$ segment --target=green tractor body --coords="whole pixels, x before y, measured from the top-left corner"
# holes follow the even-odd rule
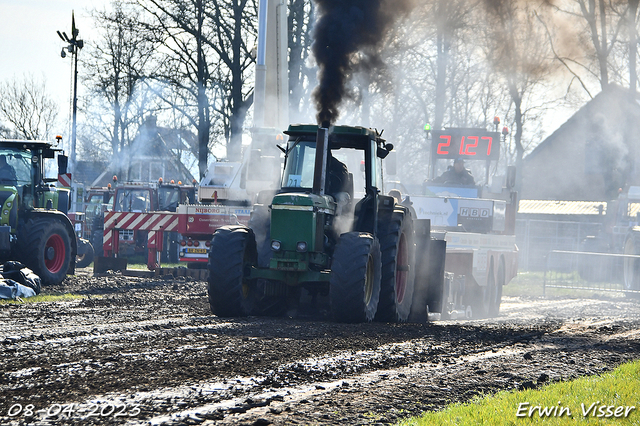
[[[2,207],[0,214],[0,261],[19,260],[38,274],[44,284],[56,284],[61,282],[68,273],[74,273],[77,244],[74,229],[66,214],[70,203],[70,190],[54,187],[49,184],[57,179],[46,179],[44,159],[52,159],[59,150],[47,142],[38,141],[0,140],[0,203]],[[66,173],[66,156],[59,154],[58,159],[58,172]]]
[[[318,275],[310,273],[312,267],[317,271],[326,269],[329,265],[329,258],[324,250],[325,237],[325,227],[335,213],[335,204],[329,196],[321,196],[313,194],[300,194],[284,193],[275,196],[271,206],[271,227],[270,227],[272,255],[268,269],[275,271],[294,272],[301,275],[289,274],[285,281],[294,284],[305,281],[315,281]],[[275,244],[279,250],[273,250]]]
[[[221,228],[214,234],[209,255],[209,299],[213,313],[223,316],[280,313],[297,307],[304,290],[314,303],[327,297],[333,317],[339,321],[354,322],[374,320],[403,321],[408,319],[414,285],[413,260],[415,256],[414,227],[411,208],[396,204],[393,197],[382,195],[382,161],[392,149],[375,130],[358,127],[336,126],[330,129],[311,125],[294,125],[285,132],[289,138],[285,151],[285,162],[281,188],[275,196],[260,194],[253,210],[249,227],[239,226]],[[352,167],[348,168],[338,158],[352,161]]]

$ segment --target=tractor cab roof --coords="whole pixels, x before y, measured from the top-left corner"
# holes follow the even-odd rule
[[[56,152],[61,152],[62,150],[58,148],[53,147],[51,143],[46,141],[30,140],[14,140],[4,139],[0,141],[0,147],[5,148],[23,149],[27,149],[33,151],[41,151],[44,158],[54,158]]]
[[[330,149],[335,150],[342,148],[347,148],[363,150],[368,146],[368,141],[373,140],[377,142],[378,146],[384,148],[384,140],[378,132],[372,129],[356,126],[334,126],[329,129],[329,145]],[[315,140],[319,127],[318,125],[308,125],[299,124],[295,125],[290,125],[287,131],[283,132],[293,138],[301,138],[304,140]]]

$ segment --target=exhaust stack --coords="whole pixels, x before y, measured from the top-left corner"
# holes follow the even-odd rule
[[[328,124],[324,123],[318,129],[316,141],[316,152],[313,184],[312,193],[323,196],[325,193],[326,173],[328,154],[328,136],[329,132],[328,128]]]

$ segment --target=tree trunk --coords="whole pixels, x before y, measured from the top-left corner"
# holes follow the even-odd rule
[[[203,56],[202,39],[203,11],[202,0],[197,0],[196,4],[197,10],[197,100],[198,122],[197,128],[198,134],[198,154],[199,180],[206,174],[208,166],[208,157],[209,135],[210,126],[208,98],[206,93],[205,64]]]
[[[524,153],[524,148],[522,144],[523,126],[522,97],[519,92],[515,83],[510,81],[509,86],[509,90],[512,101],[514,104],[514,118],[516,129],[514,136],[514,140],[516,151],[516,183],[515,187],[516,191],[520,191],[522,184],[522,169]]]
[[[600,66],[601,78],[602,80],[601,85],[604,90],[608,85],[608,69],[607,62],[608,54],[607,43],[606,20],[605,0],[599,0],[600,21],[601,29],[601,45],[598,50],[598,58]]]
[[[448,61],[449,40],[447,39],[446,18],[446,2],[449,0],[439,0],[436,13],[437,27],[437,57],[436,59],[437,63],[435,97],[435,105],[433,129],[438,130],[442,129],[444,120],[446,97],[446,77]]]
[[[637,87],[637,38],[636,19],[639,2],[640,0],[629,0],[628,22],[629,40],[629,70],[630,90],[635,94]]]
[[[231,80],[230,135],[227,150],[227,157],[229,161],[242,161],[242,144],[243,126],[245,121],[247,110],[243,97],[242,88],[241,50],[242,38],[242,14],[244,7],[237,3],[234,6],[234,19],[235,23],[234,34],[232,42],[232,56],[233,64],[231,68],[232,82]]]
[[[288,43],[290,59],[289,64],[289,81],[290,103],[295,110],[296,115],[300,113],[301,104],[303,95],[303,88],[302,83],[304,76],[304,47],[309,48],[302,44],[303,29],[305,28],[305,19],[304,0],[291,0],[288,20],[289,32]]]

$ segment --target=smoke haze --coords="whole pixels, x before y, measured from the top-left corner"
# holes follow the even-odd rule
[[[312,50],[319,68],[318,77],[319,82],[313,94],[317,109],[317,123],[329,122],[334,123],[339,115],[339,108],[346,94],[346,85],[356,68],[369,73],[381,63],[377,49],[391,26],[401,15],[411,9],[412,0],[315,0],[320,16],[314,27],[314,39]]]

